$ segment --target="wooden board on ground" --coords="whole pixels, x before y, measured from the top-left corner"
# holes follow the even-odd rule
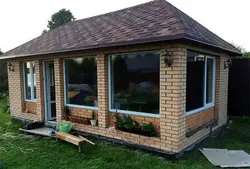
[[[94,143],[90,141],[83,137],[79,137],[66,133],[62,132],[58,132],[57,131],[56,136],[57,141],[58,139],[63,140],[70,143],[75,145],[79,147],[79,152],[81,152],[83,143],[86,142],[88,142],[94,145]]]

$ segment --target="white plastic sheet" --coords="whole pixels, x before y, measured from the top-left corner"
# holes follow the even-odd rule
[[[223,168],[226,167],[250,167],[250,155],[245,152],[246,151],[240,150],[234,150],[220,149],[216,149],[202,148],[204,149],[200,149],[201,153],[215,166],[219,166]]]

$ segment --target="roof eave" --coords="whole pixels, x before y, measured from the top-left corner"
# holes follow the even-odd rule
[[[4,56],[4,53],[1,57],[0,55],[0,60],[13,59],[23,57],[35,56],[42,55],[46,55],[58,53],[71,52],[79,51],[84,50],[88,50],[101,48],[114,47],[125,46],[130,45],[134,45],[146,43],[160,42],[167,41],[182,40],[186,40],[198,43],[199,44],[201,44],[222,50],[230,54],[230,56],[239,56],[243,54],[227,49],[222,48],[215,45],[198,40],[191,37],[185,36],[185,34],[178,34],[180,35],[176,35],[169,37],[162,37],[152,38],[141,40],[137,40],[126,42],[119,42],[100,45],[88,46],[78,48],[74,48],[57,51],[46,52],[40,53],[27,54],[15,55],[9,55]]]
[[[201,44],[215,48],[225,51],[227,54],[228,52],[230,56],[241,56],[242,54],[242,53],[234,51],[228,49],[222,48],[216,45],[212,45],[214,44],[204,42],[190,37],[185,37],[186,40],[188,40]]]
[[[0,56],[0,60],[13,59],[23,57],[35,56],[42,55],[46,55],[58,53],[71,52],[86,50],[89,50],[101,48],[115,47],[131,45],[135,45],[147,43],[161,42],[166,41],[170,41],[179,40],[183,39],[184,35],[182,34],[178,35],[176,35],[169,37],[164,37],[150,38],[141,40],[137,40],[125,42],[112,43],[100,45],[88,46],[77,48],[73,48],[57,51],[46,52],[40,53],[27,54],[15,55],[4,55]]]

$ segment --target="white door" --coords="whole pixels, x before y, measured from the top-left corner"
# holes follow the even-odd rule
[[[54,65],[53,61],[46,61],[44,62],[45,74],[45,105],[46,117],[46,121],[56,120],[56,111],[55,94],[55,87],[54,70]]]

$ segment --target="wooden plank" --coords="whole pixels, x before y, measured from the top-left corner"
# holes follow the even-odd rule
[[[79,146],[81,142],[85,142],[86,141],[76,136],[66,133],[61,132],[57,132],[56,134],[56,138],[58,138],[65,141],[73,144]]]
[[[81,136],[79,136],[80,138],[89,143],[93,145],[94,145],[96,144],[91,141]]]
[[[79,146],[79,152],[83,151],[82,150],[82,146],[84,142],[87,142],[93,145],[95,145],[94,143],[87,139],[81,136],[78,137],[67,133],[61,132],[57,132],[56,134],[56,138],[57,140],[60,139],[75,145]]]

